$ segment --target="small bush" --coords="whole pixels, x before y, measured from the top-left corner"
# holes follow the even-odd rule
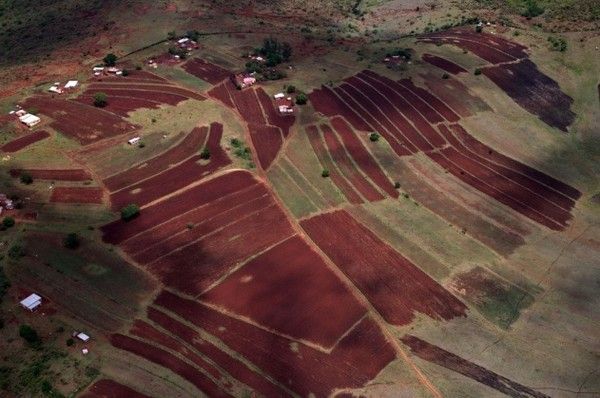
[[[73,338],[68,338],[66,341],[66,345],[70,347],[71,346],[73,346],[75,342]]]
[[[41,340],[37,332],[29,325],[24,324],[19,326],[19,336],[25,340],[30,347],[39,347],[41,344]]]
[[[208,147],[204,147],[201,151],[200,154],[200,158],[206,160],[210,159],[211,154],[209,149]]]
[[[22,183],[28,185],[32,183],[33,183],[33,178],[30,174],[26,173],[22,173],[20,177],[21,184]]]
[[[103,61],[106,66],[115,66],[115,65],[117,61],[117,56],[111,52],[104,57]]]
[[[124,76],[124,77],[129,75],[129,71],[127,69],[123,69],[122,72],[122,76]]]
[[[2,222],[2,225],[7,228],[10,228],[14,226],[15,225],[15,221],[14,218],[10,217],[5,217]]]
[[[394,188],[397,189],[399,189],[401,186],[400,182],[395,182],[394,184]]]
[[[541,6],[538,4],[536,0],[526,0],[525,3],[525,7],[523,11],[522,10],[521,15],[529,19],[536,17],[544,13],[545,9]]]
[[[325,178],[329,177],[330,173],[328,169],[323,169],[321,175],[324,179]]]
[[[108,103],[108,95],[102,92],[98,92],[94,94],[94,106],[99,107],[105,107]]]
[[[480,68],[476,68],[474,72],[474,75],[479,76],[477,75],[481,75],[482,72]]]
[[[9,248],[8,255],[10,259],[16,260],[20,258],[25,256],[26,252],[24,247],[20,245],[16,244]]]
[[[77,234],[75,233],[70,233],[66,235],[66,236],[63,243],[65,247],[71,249],[75,249],[79,247],[80,245],[80,240]]]
[[[147,145],[143,142],[140,142],[138,145],[138,148],[143,148]]]
[[[142,66],[138,65],[134,68],[138,71],[142,70]]]
[[[550,36],[549,38],[548,36],[548,41],[551,45],[550,49],[554,51],[565,52],[567,49],[567,43],[565,39],[561,37]]]
[[[296,104],[301,105],[307,104],[308,98],[306,94],[301,92],[296,96]]]
[[[478,33],[482,33],[483,31],[483,26],[479,24],[477,25],[476,26],[475,31]]]
[[[442,79],[449,79],[450,77],[448,73],[444,73],[442,76]]]
[[[290,86],[287,86],[286,91],[288,94],[292,94],[292,93],[296,92],[296,87],[292,85],[288,85]]]
[[[369,136],[369,140],[373,142],[377,142],[379,140],[380,136],[379,134],[375,133],[371,133]]]
[[[235,148],[239,148],[242,144],[242,143],[239,139],[235,138],[233,138],[230,140],[230,144]]]
[[[139,216],[140,212],[139,206],[136,204],[130,204],[121,209],[121,219],[125,221],[129,221]]]

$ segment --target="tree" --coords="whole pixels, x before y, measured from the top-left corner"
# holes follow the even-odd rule
[[[287,85],[286,92],[289,94],[291,94],[295,92],[296,91],[296,87],[293,85],[289,85],[288,87]]]
[[[41,343],[41,340],[37,332],[29,325],[24,324],[19,326],[19,336],[23,338],[31,347],[39,347]]]
[[[5,217],[2,222],[2,225],[6,228],[10,228],[14,226],[15,225],[15,221],[14,218],[10,217]]]
[[[168,41],[169,40],[174,40],[177,36],[176,31],[169,31],[167,34]]]
[[[370,141],[374,142],[378,141],[380,137],[379,134],[375,133],[371,133],[369,136]]]
[[[301,92],[296,96],[296,104],[301,105],[303,105],[307,103],[308,99],[307,95],[305,93]]]
[[[200,158],[206,160],[207,160],[210,158],[211,154],[209,148],[205,147],[201,150],[200,154]]]
[[[325,178],[329,177],[330,174],[328,169],[323,169],[321,175],[324,179]]]
[[[102,92],[98,92],[94,94],[94,105],[97,107],[105,107],[108,103],[108,99],[107,94],[106,94]]]
[[[187,37],[191,40],[196,41],[199,39],[200,34],[201,33],[196,30],[189,30],[191,31],[187,31],[186,36]]]
[[[11,259],[16,260],[24,256],[25,256],[26,252],[24,247],[20,245],[16,244],[9,248],[8,255]]]
[[[26,172],[22,173],[20,177],[20,181],[24,184],[28,185],[32,183],[33,183],[33,177],[28,173],[24,173]]]
[[[474,71],[474,75],[481,75],[482,72],[480,68],[476,68]]]
[[[111,53],[108,53],[103,59],[104,64],[107,66],[115,66],[115,65],[117,61],[117,57],[115,54]]]
[[[71,249],[75,249],[79,247],[80,245],[80,241],[79,236],[75,233],[70,233],[68,234],[67,234],[63,242],[65,247]]]
[[[136,204],[129,204],[121,209],[121,216],[122,220],[127,221],[129,221],[135,218],[139,215],[140,211],[139,206]]]

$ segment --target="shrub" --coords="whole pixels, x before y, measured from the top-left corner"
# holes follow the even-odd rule
[[[143,148],[147,145],[143,142],[140,142],[138,145],[139,148]]]
[[[7,228],[10,228],[14,226],[15,225],[15,221],[14,218],[10,217],[5,217],[2,222],[2,225]]]
[[[125,221],[129,221],[135,218],[140,214],[140,210],[138,205],[136,204],[129,204],[121,209],[121,219]]]
[[[71,346],[73,346],[75,342],[73,338],[68,338],[66,341],[66,345],[70,347]]]
[[[9,248],[8,253],[9,258],[16,260],[20,258],[25,256],[26,252],[24,247],[20,245],[16,244]]]
[[[22,183],[28,185],[32,183],[33,183],[33,177],[28,173],[22,173],[20,177],[21,184]]]
[[[321,175],[324,179],[325,178],[329,177],[330,174],[328,169],[323,169]]]
[[[129,75],[129,71],[127,69],[123,69],[122,72],[122,76],[127,76]]]
[[[115,65],[117,61],[117,56],[111,52],[104,57],[103,61],[106,66],[115,66]]]
[[[550,49],[554,51],[558,51],[563,52],[567,50],[567,43],[565,39],[561,37],[550,36],[549,38],[548,36],[548,41],[551,45]]]
[[[98,92],[94,94],[94,106],[99,107],[105,107],[108,103],[107,98],[108,100],[107,94],[106,94],[102,92]]]
[[[289,94],[291,94],[295,92],[296,91],[296,87],[292,85],[288,85],[290,86],[287,86],[286,91]]]
[[[232,138],[230,141],[231,145],[235,148],[237,148],[241,146],[242,144],[240,140],[236,138]]]
[[[401,186],[400,182],[395,182],[394,184],[394,188],[397,189],[399,189]]]
[[[377,142],[379,140],[380,136],[379,134],[375,133],[371,133],[369,136],[369,140],[373,142]]]
[[[200,158],[206,160],[208,160],[210,157],[211,156],[210,151],[207,147],[205,147],[201,150],[200,154]]]
[[[521,15],[529,19],[536,17],[544,13],[546,11],[543,7],[538,4],[536,0],[526,0],[525,3],[525,7],[523,11],[522,10]]]
[[[300,92],[296,97],[296,104],[301,105],[303,105],[307,103],[308,99],[307,95],[304,93]]]
[[[481,75],[482,72],[480,68],[476,68],[474,72],[474,75],[479,76],[477,75]]]
[[[475,29],[477,33],[482,33],[483,31],[483,25],[479,24],[477,24]]]
[[[42,384],[41,385],[41,392],[47,395],[52,392],[52,387],[51,383],[47,380],[43,380]]]
[[[19,336],[25,340],[31,347],[39,347],[41,343],[41,340],[37,332],[29,325],[24,324],[19,326]]]
[[[134,68],[139,71],[142,70],[142,66],[138,65]]]
[[[65,247],[71,249],[75,249],[79,247],[80,245],[80,240],[77,234],[75,233],[70,233],[66,235],[66,236],[63,243]]]
[[[442,79],[449,79],[449,77],[450,77],[448,73],[444,73],[442,76]]]

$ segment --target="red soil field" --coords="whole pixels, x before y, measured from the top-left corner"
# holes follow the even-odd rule
[[[349,202],[355,204],[361,204],[363,201],[360,196],[338,171],[332,160],[330,159],[326,149],[323,144],[318,128],[314,125],[306,126],[306,134],[323,168],[328,170],[331,179],[344,195]]]
[[[557,82],[540,72],[535,64],[526,58],[517,63],[481,69],[483,73],[508,95],[520,106],[527,111],[538,116],[540,120],[551,126],[567,132],[567,127],[573,123],[576,115],[571,109],[573,99],[561,91]]]
[[[203,60],[198,58],[194,58],[182,65],[182,68],[189,73],[195,76],[212,84],[216,84],[231,76],[231,72],[226,69]]]
[[[422,88],[417,86],[409,79],[404,79],[397,82],[406,88],[411,92],[420,97],[423,101],[427,103],[448,121],[452,122],[456,122],[460,120],[460,116],[456,113],[442,101],[433,95],[428,91]]]
[[[136,218],[128,222],[119,220],[108,224],[102,227],[103,239],[106,243],[116,244],[168,221],[172,218],[218,199],[253,186],[258,183],[251,173],[244,171],[233,171],[195,186],[154,205],[148,207]]]
[[[485,32],[479,33],[475,32],[471,29],[460,28],[456,28],[441,32],[430,33],[430,36],[441,36],[451,38],[462,38],[480,43],[498,50],[518,59],[524,58],[528,56],[526,51],[527,47],[512,41],[505,39],[498,35],[489,34]]]
[[[312,342],[326,348],[332,348],[340,337],[365,315],[366,311],[333,272],[329,270],[319,255],[300,237],[294,236],[263,253],[230,275],[216,287],[199,297],[199,299],[225,309],[228,312],[243,316],[269,329],[293,338]]]
[[[535,180],[518,173],[511,169],[495,163],[483,157],[472,151],[453,135],[448,127],[440,125],[439,129],[452,145],[456,149],[464,155],[475,161],[485,169],[493,171],[509,179],[531,193],[536,197],[553,205],[553,209],[557,211],[564,210],[568,212],[571,210],[575,203],[572,199],[564,196],[552,190]],[[468,135],[464,130],[461,126],[461,130]]]
[[[130,83],[125,85],[105,83],[93,83],[88,86],[86,92],[94,92],[107,90],[120,89],[140,91],[147,91],[160,94],[165,93],[174,94],[195,99],[201,101],[206,99],[205,97],[191,90],[168,84],[148,84]]]
[[[222,136],[222,125],[217,123],[212,123],[206,145],[210,152],[211,156],[208,164],[200,164],[200,155],[196,155],[187,159],[178,165],[166,170],[163,172],[131,186],[124,190],[111,194],[111,198],[112,208],[116,210],[120,209],[130,203],[135,203],[142,206],[185,187],[186,186],[201,179],[230,164],[231,161],[220,145],[220,140]]]
[[[456,75],[460,73],[466,73],[467,70],[460,66],[444,58],[430,54],[422,54],[422,59],[426,62],[439,68],[449,73]]]
[[[115,347],[132,353],[148,360],[151,362],[169,369],[194,385],[204,393],[211,397],[227,397],[231,395],[224,392],[214,381],[191,365],[172,354],[164,350],[157,348],[152,345],[124,335],[118,334],[113,334],[110,338],[111,344]]]
[[[224,82],[214,87],[206,93],[211,97],[220,101],[227,106],[233,109],[235,106],[230,96],[226,84],[232,84],[228,82]]]
[[[254,89],[239,90],[233,89],[231,84],[225,85],[229,89],[229,93],[235,104],[237,109],[246,123],[260,125],[265,125],[266,121]]]
[[[462,168],[462,166],[455,165],[450,159],[454,159],[458,153],[450,147],[448,151],[442,151],[439,153],[429,153],[428,156],[430,157],[442,167],[457,177],[481,192],[484,193],[531,219],[554,230],[563,230],[565,226],[549,219],[535,210],[516,200],[512,197],[479,179]],[[477,167],[468,165],[469,171],[477,170]]]
[[[92,176],[85,170],[81,169],[11,169],[10,172],[11,176],[16,177],[20,176],[23,172],[31,175],[34,179],[64,181],[85,181],[92,180]]]
[[[410,151],[410,153],[414,153],[420,150],[430,150],[432,148],[402,114],[388,101],[376,94],[374,90],[371,90],[367,93],[363,93],[358,89],[348,84],[343,84],[335,89],[336,93],[341,94],[342,92],[351,97],[365,110],[361,112],[355,107],[353,108],[357,111],[373,126],[379,125],[378,131],[381,131],[386,139],[391,140],[382,132],[387,132],[387,135],[393,137]],[[370,98],[370,94],[374,94],[376,98]]]
[[[130,69],[128,76],[103,76],[96,79],[99,81],[111,81],[127,83],[130,80],[147,80],[155,83],[158,82],[163,82],[168,83],[168,80],[151,72],[142,70]]]
[[[196,153],[204,143],[208,134],[208,127],[204,126],[195,128],[182,140],[174,146],[159,155],[122,172],[109,177],[104,180],[105,186],[112,192],[119,190],[157,174],[182,161],[190,157]]]
[[[82,398],[151,398],[148,396],[136,391],[131,388],[109,379],[101,379],[93,384],[88,390],[87,392],[82,395]]]
[[[256,88],[256,94],[264,112],[270,125],[279,127],[281,130],[284,138],[288,136],[291,128],[295,121],[295,115],[283,115],[276,109],[275,105],[267,93],[261,88]]]
[[[51,202],[70,203],[102,203],[103,192],[101,188],[79,187],[55,187],[52,192],[50,200]]]
[[[130,88],[117,88],[111,89],[103,88],[99,90],[86,90],[83,94],[88,97],[95,95],[98,92],[104,92],[108,97],[107,101],[110,102],[110,98],[114,96],[121,97],[128,97],[133,99],[148,100],[174,106],[190,98],[179,94],[155,91],[128,89]]]
[[[364,173],[381,189],[393,198],[397,198],[399,194],[391,182],[374,159],[361,142],[356,136],[354,132],[345,120],[340,117],[335,117],[330,120],[333,127],[342,139],[344,145],[354,160]]]
[[[311,238],[353,282],[367,297],[388,323],[395,325],[407,325],[415,318],[416,311],[435,319],[444,319],[448,320],[457,316],[465,316],[467,307],[435,281],[357,221],[345,211],[341,210],[323,214],[301,221],[301,225]]]
[[[322,88],[313,90],[309,95],[309,98],[311,103],[317,112],[319,112],[325,116],[333,117],[334,116],[343,116],[357,131],[371,131],[372,129],[367,123],[352,110],[329,88],[323,85]]]
[[[333,131],[328,125],[321,125],[321,129],[329,154],[342,173],[353,186],[366,200],[371,202],[384,199],[384,196],[368,181],[366,179],[357,169],[351,158],[348,155],[339,139]]]
[[[392,106],[402,113],[416,128],[423,139],[425,139],[429,147],[437,148],[445,145],[445,141],[440,135],[418,111],[409,102],[402,101],[398,98],[392,103],[387,97],[367,83],[354,76],[346,79],[347,82],[367,95],[382,109],[391,109],[388,107]],[[418,138],[411,135],[409,137],[415,145],[421,149],[427,147],[417,143],[422,141]]]
[[[182,242],[184,246],[180,246],[176,251],[167,252],[155,261],[145,266],[166,285],[190,295],[198,295],[207,289],[235,265],[279,242],[286,239],[293,234],[293,230],[285,215],[276,205],[272,205],[249,215],[224,227],[198,240]]]
[[[84,145],[109,137],[116,136],[136,130],[139,127],[127,122],[119,116],[92,106],[88,106],[74,101],[50,98],[46,96],[35,96],[29,98],[22,104],[24,108],[37,108],[39,112],[54,119],[50,125],[57,130],[77,140]]]
[[[122,249],[130,254],[136,254],[145,250],[149,250],[167,240],[189,230],[188,225],[190,224],[194,225],[194,229],[200,225],[206,223],[212,223],[223,214],[229,214],[238,208],[246,206],[254,206],[253,202],[258,200],[271,199],[268,195],[266,188],[261,184],[256,184],[242,190],[224,196],[186,212],[173,217],[166,223],[149,229],[134,237],[125,241],[121,245]]]
[[[463,143],[467,147],[473,152],[496,163],[512,169],[553,189],[574,200],[578,200],[581,196],[581,192],[571,186],[553,178],[531,167],[521,163],[492,149],[488,146],[482,143],[468,133],[459,124],[454,124],[449,126],[455,134]]]
[[[248,124],[248,127],[253,145],[256,150],[260,165],[266,171],[277,156],[277,155],[283,143],[283,140],[281,130],[277,127],[266,125],[262,125]]]
[[[517,59],[497,49],[480,42],[473,40],[470,38],[448,37],[440,36],[432,36],[426,37],[422,36],[417,40],[420,42],[439,44],[450,44],[471,52],[481,58],[493,64],[515,61],[513,60]]]
[[[163,104],[160,102],[152,101],[152,100],[129,97],[123,97],[111,95],[108,104],[103,109],[124,117],[128,117],[130,112],[134,111],[141,108],[152,109],[157,109]],[[82,95],[73,100],[88,105],[93,105],[94,99],[92,95]]]
[[[437,97],[462,117],[467,117],[473,114],[472,106],[475,101],[483,102],[481,100],[470,94],[468,88],[456,79],[453,78],[443,79],[439,76],[431,74],[421,74],[425,81],[425,84],[431,93]]]
[[[148,318],[170,332],[174,336],[178,337],[190,345],[196,350],[209,358],[233,377],[267,397],[286,396],[290,394],[274,384],[266,378],[257,373],[252,370],[243,362],[232,357],[208,341],[203,339],[196,331],[153,307],[149,307],[147,311]]]
[[[164,290],[156,300],[154,304],[165,308],[220,339],[223,343],[241,355],[285,386],[299,395],[307,396],[311,393],[318,397],[330,395],[337,388],[354,388],[362,386],[371,380],[390,362],[395,359],[395,352],[376,324],[368,317],[363,318],[351,331],[342,338],[329,354],[298,343],[295,349],[290,349],[291,340],[268,332],[244,322],[224,315],[196,302],[182,298]]]
[[[13,140],[3,145],[0,149],[5,152],[13,153],[23,149],[26,147],[44,139],[50,137],[50,135],[47,131],[43,130],[39,130],[22,137]]]
[[[518,383],[465,359],[412,335],[406,335],[400,340],[410,348],[412,353],[424,360],[430,362],[461,374],[469,378],[499,391],[507,396],[516,397],[550,398],[547,395]]]

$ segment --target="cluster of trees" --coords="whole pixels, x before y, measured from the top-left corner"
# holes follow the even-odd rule
[[[286,42],[280,42],[276,39],[271,37],[264,39],[262,47],[255,49],[255,54],[259,55],[265,59],[263,62],[252,60],[245,64],[247,73],[257,73],[259,79],[270,80],[277,80],[286,77],[285,73],[274,68],[281,63],[289,61],[292,54],[292,48],[290,44]]]
[[[556,51],[565,52],[567,49],[567,43],[565,39],[561,37],[551,36],[547,38],[550,45],[551,50]]]

